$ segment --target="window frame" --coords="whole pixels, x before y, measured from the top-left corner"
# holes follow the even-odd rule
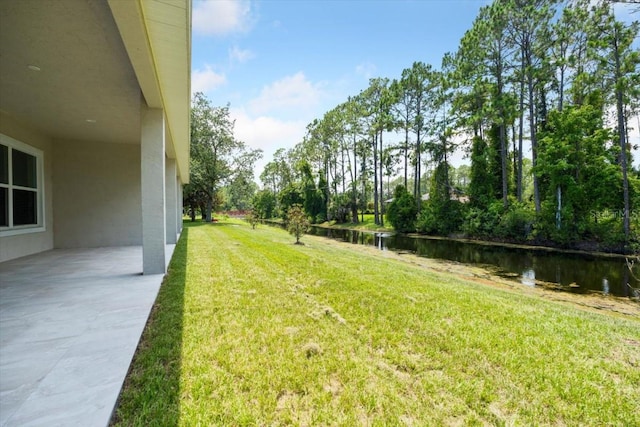
[[[0,225],[0,237],[10,236],[31,233],[42,232],[46,230],[45,215],[45,199],[44,176],[44,153],[43,151],[1,133],[0,134],[0,144],[8,147],[8,184],[0,183],[0,188],[8,188],[8,226],[4,226]],[[13,190],[21,190],[32,191],[36,193],[36,207],[37,224],[13,225]],[[19,151],[35,157],[36,161],[36,188],[13,185],[13,158],[12,154],[13,150]]]

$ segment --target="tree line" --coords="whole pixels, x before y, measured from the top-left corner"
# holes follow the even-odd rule
[[[503,238],[571,245],[586,241],[598,242],[601,247],[621,248],[637,241],[638,217],[631,214],[640,201],[639,172],[633,168],[628,136],[632,117],[638,117],[640,94],[639,51],[633,44],[640,28],[637,20],[629,25],[615,19],[610,1],[496,0],[490,5],[482,7],[471,28],[461,38],[457,52],[445,54],[439,67],[416,61],[396,78],[372,78],[367,87],[308,124],[304,139],[291,150],[279,149],[260,175],[263,186],[254,199],[254,207],[262,217],[283,216],[290,205],[301,204],[312,221],[359,222],[364,212],[371,211],[377,224],[384,225],[385,217],[399,230],[448,235],[454,233],[486,238]],[[472,161],[464,183],[452,181],[451,155],[462,149]]]
[[[202,92],[194,93],[191,106],[190,145],[190,181],[183,189],[183,205],[193,222],[197,216],[208,222],[212,222],[212,213],[221,208],[228,210],[244,210],[250,208],[251,201],[257,189],[254,179],[253,167],[256,161],[262,157],[262,151],[248,148],[246,144],[235,137],[233,130],[235,122],[230,118],[229,105],[223,107],[215,106]]]

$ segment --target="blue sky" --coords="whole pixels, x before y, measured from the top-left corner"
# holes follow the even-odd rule
[[[230,104],[236,137],[254,148],[261,148],[265,155],[256,168],[256,180],[265,163],[271,160],[273,152],[280,147],[290,148],[302,140],[308,123],[366,87],[370,77],[396,78],[415,61],[429,63],[438,68],[445,53],[457,50],[459,40],[471,26],[481,6],[488,4],[489,0],[248,0],[193,0],[192,91],[201,91],[216,105]]]

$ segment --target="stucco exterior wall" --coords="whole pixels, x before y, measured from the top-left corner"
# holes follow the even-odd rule
[[[53,160],[51,139],[33,129],[14,120],[0,110],[0,132],[14,139],[43,151],[44,173],[44,227],[44,231],[0,237],[0,262],[52,249],[54,244],[53,231],[53,195],[52,164]]]
[[[54,169],[55,197],[53,202],[54,216],[54,247],[61,248],[118,246],[142,245],[141,191],[140,162],[141,158],[139,145],[123,144],[105,144],[63,141],[55,140],[54,145]]]

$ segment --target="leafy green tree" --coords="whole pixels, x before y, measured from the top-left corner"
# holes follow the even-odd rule
[[[437,83],[434,74],[433,67],[429,64],[425,64],[421,62],[414,62],[411,68],[404,69],[399,83],[404,92],[402,92],[402,96],[408,107],[412,108],[412,111],[407,113],[407,119],[411,122],[410,126],[412,132],[415,136],[415,141],[413,150],[414,174],[414,189],[413,194],[418,204],[420,203],[421,191],[422,161],[424,137],[428,132],[428,128],[433,110],[431,103],[435,96],[434,89]]]
[[[352,207],[353,199],[352,195],[348,192],[339,194],[332,199],[329,207],[329,211],[328,216],[337,223],[345,223],[349,220],[349,215],[352,211]]]
[[[351,212],[352,222],[357,224],[358,220],[358,191],[357,187],[358,183],[358,168],[359,166],[358,159],[362,144],[361,139],[363,133],[361,119],[361,112],[362,108],[359,102],[359,97],[349,97],[346,103],[342,104],[341,111],[345,128],[344,134],[348,136],[349,141],[350,151],[348,150],[349,163],[348,170],[350,174],[351,184],[350,194],[352,198],[350,205],[352,210]]]
[[[486,136],[488,141],[487,146],[487,166],[486,177],[487,181],[482,184],[490,187],[491,191],[490,195],[491,201],[496,200],[502,200],[504,205],[503,180],[503,163],[502,144],[500,138],[500,125],[496,124],[492,124],[487,131]],[[507,167],[507,178],[510,170]]]
[[[541,133],[539,162],[536,172],[548,183],[543,206],[543,213],[546,220],[547,232],[564,242],[575,240],[583,236],[593,212],[615,208],[619,199],[621,190],[620,172],[610,149],[611,133],[603,127],[601,107],[586,104],[581,106],[568,106],[561,111],[552,111],[549,115],[547,130]]]
[[[493,200],[494,184],[493,186],[494,177],[491,176],[489,167],[488,150],[487,143],[479,136],[473,137],[473,143],[471,157],[471,163],[470,180],[468,192],[471,205],[476,208],[486,209]]]
[[[454,176],[452,179],[458,189],[462,190],[462,192],[466,193],[470,182],[471,167],[469,165],[463,164],[454,169]]]
[[[619,162],[622,174],[623,196],[623,225],[625,240],[628,241],[630,236],[630,195],[628,171],[629,165],[627,138],[627,126],[625,114],[626,107],[630,102],[629,95],[634,93],[640,81],[640,51],[633,48],[632,44],[640,29],[640,21],[634,21],[630,26],[616,20],[610,5],[603,3],[593,10],[593,24],[597,29],[596,36],[591,42],[592,54],[599,59],[599,72],[611,94],[615,105],[617,124],[616,130],[620,153]]]
[[[384,201],[388,196],[392,195],[391,191],[390,182],[391,179],[397,171],[396,172],[396,167],[400,159],[396,153],[397,147],[386,147],[383,152],[381,157],[381,161],[384,168],[384,175],[387,180],[386,190],[386,194],[383,193],[382,198]]]
[[[565,5],[559,19],[552,25],[550,51],[551,64],[555,71],[556,80],[554,84],[558,95],[557,110],[562,111],[567,102],[565,94],[568,88],[573,88],[574,100],[568,100],[568,104],[582,105],[586,88],[584,84],[586,66],[589,60],[587,54],[589,41],[593,36],[593,29],[590,24],[589,14],[590,0],[575,0]]]
[[[429,234],[448,235],[460,229],[464,220],[465,208],[463,204],[456,200],[452,200],[450,196],[450,189],[446,184],[444,176],[447,172],[447,167],[444,163],[440,163],[436,168],[431,178],[431,185],[429,195],[429,200],[425,203],[425,207],[419,213],[416,225],[417,230]]]
[[[248,170],[243,173],[239,173],[231,179],[228,185],[224,188],[225,197],[224,210],[238,210],[242,211],[247,210],[250,208],[253,199],[258,189],[257,185],[253,180],[253,170]]]
[[[298,205],[303,206],[305,199],[303,191],[300,187],[300,183],[291,183],[282,189],[278,196],[281,213],[282,217],[286,220],[287,213],[290,207],[294,205]]]
[[[206,208],[208,196],[205,192],[200,190],[197,186],[191,183],[184,186],[183,195],[183,205],[187,208],[188,214],[192,222],[194,222],[198,212],[204,213]]]
[[[330,187],[327,181],[326,181],[324,172],[322,170],[318,172],[318,187],[314,197],[316,201],[316,205],[313,217],[316,223],[320,223],[324,222],[328,219],[331,219],[328,214],[329,208],[329,204],[333,197],[337,197],[337,192],[332,198],[330,194]]]
[[[253,205],[252,212],[257,214],[260,218],[264,219],[268,219],[273,218],[276,208],[276,195],[271,190],[265,189],[260,191],[254,196],[252,204]]]
[[[306,213],[311,219],[314,222],[324,222],[327,218],[327,208],[325,198],[327,184],[324,180],[324,173],[320,170],[319,177],[319,183],[323,188],[319,188],[317,187],[313,177],[313,172],[309,163],[302,161],[299,166],[301,172],[302,178],[301,184],[304,198],[303,206]]]
[[[252,173],[253,165],[262,155],[261,150],[249,150],[244,143],[236,139],[233,134],[234,123],[229,114],[229,106],[221,107],[214,107],[211,103],[202,93],[197,92],[192,100],[191,119],[190,174],[190,185],[184,189],[190,192],[186,195],[200,193],[205,199],[205,220],[210,221],[218,193],[223,185],[229,182],[237,175]]]
[[[373,155],[373,168],[374,186],[373,190],[374,204],[374,220],[376,224],[384,225],[384,206],[382,202],[383,184],[383,176],[384,168],[382,160],[382,154],[384,151],[383,136],[384,132],[393,129],[393,124],[392,117],[390,112],[393,101],[393,93],[389,88],[389,79],[384,78],[376,78],[370,80],[369,88],[362,92],[360,98],[365,112],[367,136],[371,145],[371,151]]]
[[[415,224],[417,212],[418,212],[416,203],[414,198],[403,185],[398,185],[394,192],[394,198],[387,210],[387,218],[396,231],[403,233],[415,231]]]
[[[252,230],[256,228],[260,221],[260,216],[259,212],[255,209],[251,209],[248,213],[247,218],[248,221],[252,227]]]
[[[404,139],[402,149],[404,164],[403,170],[404,172],[404,187],[408,189],[408,180],[410,144],[409,134],[412,126],[415,120],[414,115],[414,101],[409,91],[407,91],[400,80],[394,80],[390,83],[390,89],[396,102],[392,106],[392,112],[394,120],[394,124],[395,130],[401,130],[404,134]]]
[[[309,222],[306,214],[300,205],[297,204],[290,207],[287,212],[287,229],[296,239],[296,244],[302,244],[300,241],[301,236],[307,232],[309,227]]]
[[[276,194],[278,194],[280,190],[293,181],[293,172],[289,162],[289,155],[291,154],[282,148],[276,150],[273,156],[273,160],[266,164],[260,176],[260,178],[264,186],[268,187]]]
[[[508,23],[507,30],[511,41],[519,51],[521,60],[520,79],[526,86],[528,109],[530,139],[534,171],[537,161],[537,135],[539,111],[536,111],[536,92],[544,94],[543,83],[551,78],[548,74],[550,69],[545,67],[551,40],[549,27],[552,18],[555,13],[554,0],[510,0],[506,2]],[[540,212],[540,191],[537,177],[534,172],[534,203],[536,212]],[[521,160],[518,160],[518,194],[522,194]],[[519,147],[519,155],[522,156],[522,147]],[[524,114],[521,109],[520,114]]]

